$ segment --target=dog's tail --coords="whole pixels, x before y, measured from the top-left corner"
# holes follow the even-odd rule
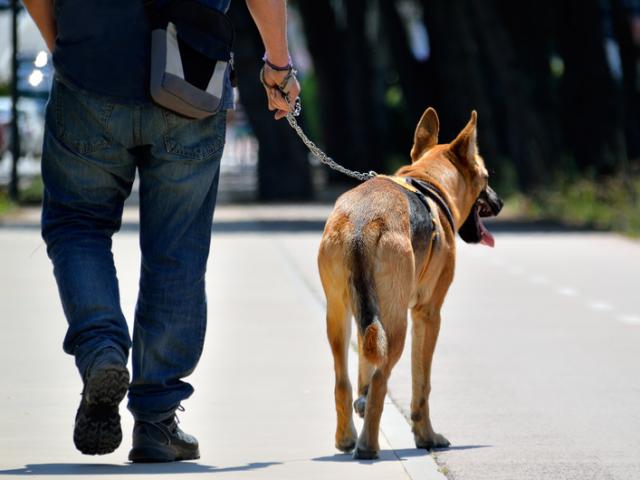
[[[387,337],[379,318],[379,311],[372,270],[373,266],[368,264],[366,256],[364,241],[362,237],[357,237],[352,244],[350,289],[352,310],[357,322],[362,340],[361,346],[364,357],[374,365],[381,365],[387,358]]]

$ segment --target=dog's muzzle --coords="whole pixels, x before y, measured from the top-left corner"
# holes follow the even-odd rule
[[[504,204],[495,191],[491,187],[487,186],[480,194],[476,202],[478,209],[478,213],[480,217],[488,217],[497,216],[500,212]]]
[[[503,206],[503,202],[494,191],[488,185],[480,194],[473,206],[469,215],[458,231],[461,238],[468,243],[480,243],[488,246],[493,247],[495,242],[493,236],[482,222],[481,218],[492,217],[498,215]]]

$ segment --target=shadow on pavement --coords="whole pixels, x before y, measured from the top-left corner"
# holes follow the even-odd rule
[[[352,454],[343,453],[313,458],[312,461],[323,462],[353,462],[369,464],[387,461],[401,461],[407,458],[414,457],[429,456],[429,451],[413,448],[392,450],[390,449],[379,451],[379,458],[374,460],[357,460],[353,459]]]
[[[6,470],[0,470],[0,476],[5,475],[30,476],[39,475],[63,476],[84,475],[146,475],[180,474],[237,472],[255,470],[281,464],[281,462],[258,462],[240,466],[219,468],[212,466],[188,462],[175,462],[177,463],[147,464],[84,464],[62,463],[29,464],[22,468]]]
[[[309,220],[305,219],[299,220],[252,220],[214,221],[212,229],[212,233],[216,234],[257,233],[321,233],[324,228],[324,220]],[[40,224],[33,222],[29,222],[11,221],[11,222],[0,223],[0,231],[5,230],[9,230],[18,231],[23,230],[40,231]],[[139,223],[135,222],[123,222],[120,229],[121,232],[139,232]]]
[[[416,457],[429,456],[430,452],[424,449],[412,448],[404,448],[406,449],[386,450],[381,450],[378,459],[372,460],[357,460],[353,459],[352,455],[344,453],[313,458],[312,461],[325,462],[355,462],[369,464],[384,461],[401,461],[409,458]],[[493,447],[490,445],[462,445],[439,449],[434,449],[435,452],[439,452],[459,450],[464,450]]]
[[[321,233],[325,225],[325,220],[298,220],[294,219],[288,220],[270,220],[245,220],[223,221],[214,221],[212,230],[214,234],[231,233],[297,233],[316,232]]]
[[[320,233],[324,230],[325,219],[287,219],[283,220],[273,219],[260,219],[250,220],[228,220],[214,221],[212,232],[216,234],[269,233]],[[492,233],[522,234],[541,233],[585,233],[597,231],[592,229],[574,227],[546,221],[522,221],[508,220],[502,221],[498,220],[485,222]],[[40,230],[40,225],[35,222],[28,222],[12,221],[4,223],[0,222],[0,230]],[[123,222],[120,230],[124,232],[137,232],[140,225],[136,222]]]

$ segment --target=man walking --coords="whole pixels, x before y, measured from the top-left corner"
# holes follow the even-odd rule
[[[193,387],[182,380],[194,370],[202,352],[206,321],[206,306],[204,281],[225,131],[226,110],[233,105],[231,84],[226,77],[221,112],[201,120],[191,120],[154,104],[149,97],[150,27],[142,0],[23,0],[53,54],[56,75],[46,114],[46,129],[42,161],[42,174],[45,187],[41,231],[51,260],[68,326],[63,348],[74,357],[85,386],[75,422],[74,443],[84,454],[107,454],[118,448],[122,438],[118,405],[129,392],[128,407],[135,419],[131,462],[175,461],[199,458],[198,441],[178,428],[175,413],[181,402],[193,393]],[[298,97],[299,87],[292,74],[286,35],[286,0],[245,0],[266,46],[264,81],[267,88],[269,109],[276,110],[276,118],[282,118],[290,108],[276,87],[284,84],[292,101]],[[130,193],[137,170],[140,182],[140,244],[142,260],[132,342],[120,305],[118,283],[111,250],[111,237],[120,228],[124,202]],[[226,12],[231,0],[199,0],[213,8]],[[131,384],[126,365],[130,349],[133,355]]]

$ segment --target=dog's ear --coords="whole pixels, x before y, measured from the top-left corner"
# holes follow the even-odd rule
[[[474,161],[477,151],[477,112],[473,110],[469,121],[462,131],[458,135],[455,140],[451,143],[449,148],[455,155],[459,159],[463,162],[470,162]]]
[[[416,129],[414,137],[414,144],[411,150],[411,154],[412,162],[416,162],[424,153],[438,143],[439,121],[436,111],[430,106],[423,114]]]

